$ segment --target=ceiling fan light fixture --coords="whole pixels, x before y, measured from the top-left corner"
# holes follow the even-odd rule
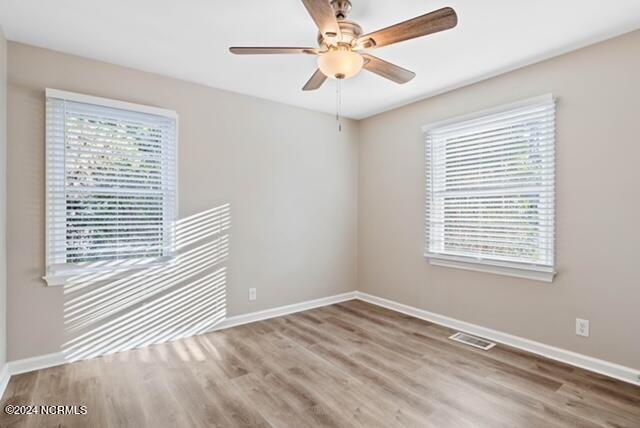
[[[399,84],[407,83],[415,77],[415,73],[371,55],[368,50],[375,49],[418,38],[450,29],[457,25],[458,19],[455,10],[448,6],[381,29],[376,31],[364,33],[360,25],[348,17],[351,6],[351,0],[301,0],[304,6],[317,27],[318,48],[310,47],[230,47],[230,53],[238,55],[276,54],[294,54],[317,55],[318,68],[302,88],[303,91],[313,91],[319,89],[328,78],[341,80],[353,77],[363,69]]]
[[[352,51],[347,47],[333,48],[326,52],[322,53],[318,56],[318,67],[325,76],[334,79],[347,79],[354,76],[360,72],[364,64],[364,58],[358,53]]]

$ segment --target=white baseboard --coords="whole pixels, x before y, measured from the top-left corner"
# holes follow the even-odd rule
[[[15,375],[51,367],[53,367],[67,363],[62,352],[58,352],[19,360],[12,361],[8,363],[8,371],[10,375]]]
[[[9,368],[7,363],[5,363],[0,371],[0,399],[1,399],[8,384],[10,379]]]
[[[356,292],[356,298],[363,301],[421,319],[478,336],[519,349],[543,356],[547,358],[565,363],[636,385],[640,385],[640,371],[603,360],[555,347],[495,330],[487,328],[410,306],[362,292]]]
[[[341,294],[293,304],[260,311],[236,316],[229,317],[224,320],[215,326],[211,331],[216,331],[240,325],[267,319],[274,318],[319,307],[326,306],[354,299],[356,298],[357,292],[354,291]]]
[[[479,336],[510,346],[568,364],[598,373],[636,385],[640,385],[640,371],[602,360],[512,335],[434,313],[361,292],[355,291],[260,311],[226,318],[209,331],[217,331],[240,325],[277,317],[355,299],[360,300],[421,319]],[[23,373],[55,366],[67,363],[62,352],[8,362],[0,373],[0,398],[4,391],[11,375]]]

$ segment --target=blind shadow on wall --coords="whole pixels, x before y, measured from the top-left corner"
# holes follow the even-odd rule
[[[177,221],[175,227],[176,256],[173,261],[159,265],[132,270],[127,273],[117,272],[85,274],[74,277],[64,286],[64,318],[66,341],[61,347],[67,361],[76,361],[205,333],[226,317],[226,307],[227,261],[230,253],[229,244],[231,221],[230,204],[224,204]]]

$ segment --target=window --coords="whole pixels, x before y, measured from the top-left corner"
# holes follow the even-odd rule
[[[175,112],[149,107],[49,89],[46,94],[47,242],[47,273],[45,278],[50,286],[62,284],[71,276],[97,271],[114,271],[163,262],[173,257],[174,225],[176,214],[176,136],[177,116]]]
[[[432,264],[492,272],[548,281],[553,280],[554,266],[555,101],[550,94],[503,107],[430,125],[425,127],[427,182],[427,199],[426,255]]]

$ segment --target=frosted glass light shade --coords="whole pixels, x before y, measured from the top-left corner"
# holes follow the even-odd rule
[[[319,55],[317,60],[319,69],[329,78],[338,79],[347,79],[354,76],[362,69],[364,61],[363,57],[359,54],[346,49],[334,49]]]

